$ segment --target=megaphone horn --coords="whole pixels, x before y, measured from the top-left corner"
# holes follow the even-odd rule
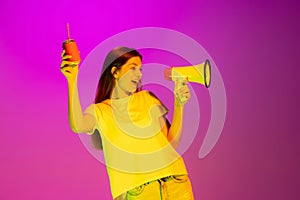
[[[185,78],[190,82],[194,82],[199,83],[204,85],[208,88],[210,86],[211,80],[211,67],[210,62],[208,59],[204,62],[196,65],[188,66],[181,66],[169,68],[165,69],[164,72],[165,78],[168,80],[172,80],[174,81],[179,78]]]

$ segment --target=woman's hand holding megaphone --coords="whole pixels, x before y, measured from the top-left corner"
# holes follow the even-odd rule
[[[175,104],[180,106],[184,106],[188,101],[190,98],[191,97],[190,92],[188,85],[188,81],[184,78],[178,78],[174,81],[175,83],[174,91],[175,99]]]

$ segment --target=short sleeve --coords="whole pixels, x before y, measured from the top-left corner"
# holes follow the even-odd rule
[[[165,105],[161,102],[155,94],[150,91],[148,91],[148,95],[149,94],[151,99],[152,99],[153,104],[158,106],[159,110],[158,108],[158,113],[160,116],[164,116],[165,117],[169,111]]]
[[[91,104],[85,109],[84,114],[89,114],[93,116],[94,116],[94,117],[96,120],[96,122],[94,126],[91,130],[86,133],[90,134],[93,134],[97,128],[99,131],[98,127],[98,123],[97,110],[98,109],[96,105],[97,104]]]

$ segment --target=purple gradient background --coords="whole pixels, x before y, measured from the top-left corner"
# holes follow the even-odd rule
[[[62,41],[66,39],[65,23],[70,22],[72,36],[78,43],[83,59],[100,42],[115,34],[132,28],[152,26],[168,28],[181,32],[191,37],[201,44],[213,58],[223,77],[227,95],[227,117],[221,137],[211,153],[202,160],[198,159],[198,153],[204,134],[200,132],[184,156],[193,185],[196,199],[216,200],[291,199],[300,199],[299,186],[300,182],[299,131],[299,55],[300,16],[298,1],[213,1],[153,1],[146,3],[139,1],[130,1],[130,3],[87,1],[81,3],[74,1],[35,1],[4,1],[0,1],[0,18],[1,102],[0,179],[0,200],[25,199],[111,199],[106,168],[90,155],[81,142],[79,137],[69,130],[67,115],[67,83],[59,69],[61,48]],[[208,121],[201,115],[204,132]]]

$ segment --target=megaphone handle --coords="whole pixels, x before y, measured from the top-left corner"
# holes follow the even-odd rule
[[[178,90],[185,85],[187,81],[186,80],[186,79],[182,77],[183,78],[176,77],[175,83],[176,82],[178,83],[175,85],[175,94],[176,98],[178,98],[182,104],[183,103],[184,103],[188,100],[186,96],[179,96],[177,92],[176,91],[177,90]]]

